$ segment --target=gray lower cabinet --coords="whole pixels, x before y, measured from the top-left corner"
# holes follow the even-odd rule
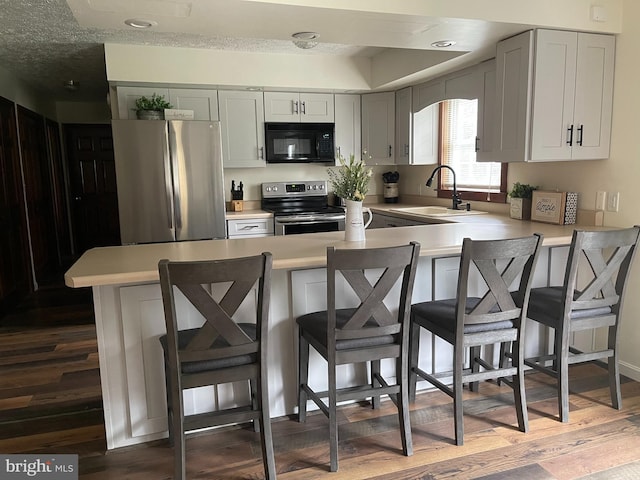
[[[239,238],[262,237],[274,235],[274,223],[272,217],[262,217],[260,218],[252,218],[230,219],[227,220],[228,239]]]

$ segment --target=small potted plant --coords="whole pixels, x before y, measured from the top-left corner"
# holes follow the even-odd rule
[[[509,192],[510,202],[510,217],[515,219],[528,220],[531,218],[531,210],[532,194],[538,187],[527,184],[523,184],[516,182],[513,186],[512,190]]]
[[[151,97],[142,96],[135,101],[137,118],[144,120],[164,120],[164,110],[172,108],[171,104],[165,100],[164,96],[153,93]]]

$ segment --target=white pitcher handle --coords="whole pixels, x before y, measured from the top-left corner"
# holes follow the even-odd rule
[[[365,207],[362,208],[363,212],[363,213],[367,213],[369,216],[368,220],[365,224],[364,227],[365,229],[369,226],[372,221],[372,213],[370,209],[371,208]]]

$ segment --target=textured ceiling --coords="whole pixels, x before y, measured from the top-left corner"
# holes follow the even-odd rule
[[[469,20],[374,14],[370,12],[349,12],[337,9],[317,9],[280,5],[276,2],[255,2],[232,0],[67,0],[0,0],[0,66],[56,100],[96,101],[105,99],[107,90],[103,43],[117,43],[279,53],[349,55],[372,56],[386,47],[428,49],[431,41],[445,38],[449,34],[458,34],[456,50],[468,51],[492,44],[499,38],[519,30],[520,26]],[[302,26],[301,30],[322,31],[321,43],[313,50],[299,50],[290,40],[290,34]],[[123,25],[123,18],[159,18],[158,26],[152,30],[137,30]],[[79,83],[80,87],[75,93],[63,89],[64,82],[71,79]],[[174,12],[188,11],[183,17]]]
[[[0,67],[21,78],[38,90],[46,93],[59,100],[101,100],[106,97],[107,87],[103,46],[104,42],[200,48],[212,48],[245,51],[270,51],[317,54],[322,53],[350,54],[358,50],[351,46],[331,44],[321,44],[312,51],[303,51],[296,48],[290,41],[227,37],[173,32],[86,28],[79,25],[65,0],[0,0]],[[64,82],[70,78],[81,83],[77,92],[69,92],[63,88]]]

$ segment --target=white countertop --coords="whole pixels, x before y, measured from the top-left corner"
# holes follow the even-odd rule
[[[512,238],[530,235],[537,232],[545,235],[543,246],[569,245],[575,225],[562,226],[533,222],[514,220],[498,215],[487,214],[472,216],[476,219],[483,217],[484,221],[476,220],[472,223],[466,222],[367,230],[365,242],[344,242],[344,232],[333,232],[225,240],[212,240],[94,248],[86,252],[65,274],[65,284],[71,287],[81,287],[123,284],[132,284],[158,281],[157,262],[164,258],[177,261],[231,258],[259,254],[264,251],[272,252],[275,269],[300,269],[323,267],[326,263],[326,247],[347,248],[380,247],[404,244],[417,240],[421,245],[421,256],[434,256],[456,254],[460,252],[463,238],[483,239]]]
[[[269,218],[273,216],[273,213],[262,210],[242,210],[244,211],[237,212],[233,211],[229,211],[225,212],[226,220],[231,220],[249,218]]]

